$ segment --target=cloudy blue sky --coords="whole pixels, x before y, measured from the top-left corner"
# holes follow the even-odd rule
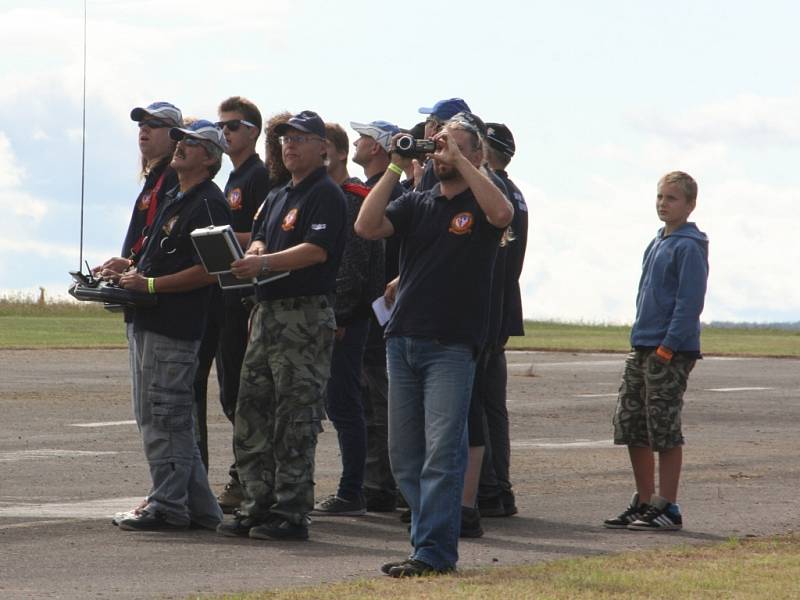
[[[267,116],[281,110],[315,109],[328,121],[387,119],[408,127],[422,118],[415,110],[445,97],[462,96],[484,120],[506,122],[516,135],[518,152],[508,171],[527,196],[532,220],[523,284],[525,315],[531,318],[631,323],[642,252],[659,225],[654,210],[656,180],[667,170],[687,170],[700,182],[700,194],[694,218],[711,239],[711,273],[704,320],[800,320],[800,286],[792,276],[800,260],[796,232],[800,186],[800,76],[797,68],[799,5],[791,2],[621,1],[435,2],[313,1],[276,2],[240,0],[236,2],[89,0],[85,255],[93,265],[118,251],[138,188],[136,128],[129,118],[130,108],[158,100],[172,100],[188,115],[214,119],[218,101],[234,93],[252,98]],[[57,295],[67,288],[67,271],[78,265],[81,140],[83,0],[0,0],[0,205],[3,233],[0,237],[0,295],[44,288]],[[217,178],[223,186],[228,165]]]

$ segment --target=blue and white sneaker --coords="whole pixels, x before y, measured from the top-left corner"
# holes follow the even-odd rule
[[[641,517],[628,525],[626,529],[640,531],[673,531],[682,529],[682,518],[679,506],[671,503],[659,496],[653,495],[648,509]]]
[[[605,528],[616,529],[625,529],[633,522],[640,519],[649,508],[649,505],[645,503],[640,503],[639,494],[634,493],[627,509],[617,516],[604,520],[603,524]]]

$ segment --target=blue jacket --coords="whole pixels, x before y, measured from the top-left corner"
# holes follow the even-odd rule
[[[687,223],[667,237],[663,237],[663,227],[659,230],[655,238],[648,246],[644,254],[643,267],[636,303],[637,313],[631,334],[631,345],[636,346],[655,347],[662,345],[675,351],[700,351],[700,315],[703,309],[708,275],[708,237],[693,223]]]

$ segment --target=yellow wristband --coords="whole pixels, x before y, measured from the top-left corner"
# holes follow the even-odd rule
[[[398,165],[394,163],[390,163],[387,170],[391,171],[399,176],[403,174],[403,169]]]
[[[155,278],[151,277],[147,278],[147,283],[148,293],[151,294],[155,294]]]

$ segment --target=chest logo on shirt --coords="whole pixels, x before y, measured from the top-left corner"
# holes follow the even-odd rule
[[[169,236],[178,220],[178,216],[176,215],[170,219],[163,225],[162,230],[166,236]]]
[[[298,208],[292,208],[285,216],[282,222],[281,228],[285,231],[290,231],[294,229],[297,220],[298,212]]]
[[[150,205],[152,196],[153,195],[151,190],[147,190],[140,195],[139,200],[137,204],[137,209],[140,211],[147,211]]]
[[[241,210],[242,206],[242,196],[241,191],[238,187],[229,192],[228,197],[228,202],[231,210],[236,211]]]
[[[468,212],[462,212],[455,215],[452,219],[448,231],[457,235],[463,235],[471,232],[473,226],[474,220],[472,213]]]

